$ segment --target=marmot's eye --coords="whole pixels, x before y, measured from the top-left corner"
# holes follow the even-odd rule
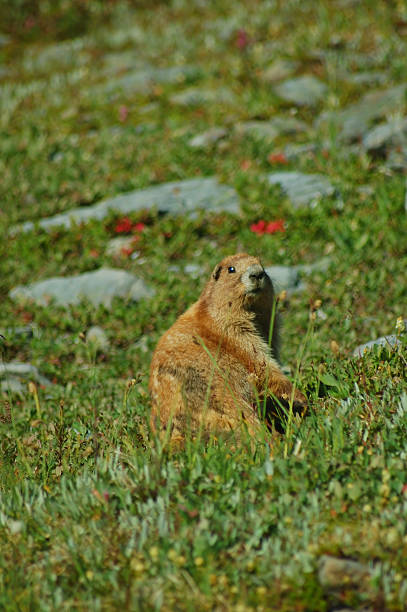
[[[231,266],[229,267],[228,268],[228,273],[234,273],[236,272],[235,267]]]

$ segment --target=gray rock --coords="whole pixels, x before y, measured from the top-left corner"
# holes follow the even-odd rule
[[[206,131],[193,137],[188,143],[190,147],[195,148],[208,148],[212,146],[222,139],[227,136],[227,129],[220,127],[213,127]]]
[[[327,93],[328,89],[326,85],[314,76],[310,75],[305,75],[300,77],[294,78],[283,82],[274,88],[276,94],[285,101],[300,106],[314,106],[323,100]]]
[[[0,365],[0,379],[7,381],[9,378],[11,381],[16,380],[34,381],[43,386],[48,386],[52,384],[47,378],[40,374],[39,370],[34,366],[32,364],[19,362],[16,361],[7,363],[1,362]]]
[[[13,376],[10,376],[0,381],[0,388],[1,392],[6,394],[8,393],[12,393],[20,395],[23,395],[27,389],[27,384],[23,385],[20,379]]]
[[[93,348],[98,351],[106,351],[109,349],[110,343],[105,332],[101,327],[97,326],[93,326],[89,328],[86,334],[86,342]]]
[[[287,194],[295,208],[306,206],[314,206],[323,196],[331,196],[335,194],[336,190],[328,178],[320,174],[306,174],[299,172],[289,171],[273,173],[268,175],[268,180],[270,184],[275,184],[280,185],[283,191]]]
[[[216,89],[204,89],[193,87],[173,95],[170,98],[171,103],[176,105],[193,107],[208,104],[214,104],[218,103],[223,104],[230,104],[234,102],[234,97],[232,92],[228,89],[224,87],[220,87]]]
[[[151,298],[154,294],[154,290],[146,285],[143,280],[123,270],[107,268],[102,268],[98,270],[70,277],[56,277],[24,286],[17,286],[9,292],[11,299],[20,301],[31,300],[40,305],[47,306],[52,299],[57,305],[64,306],[80,303],[84,298],[96,306],[100,304],[110,308],[114,296],[136,301],[145,298]]]
[[[372,122],[393,112],[400,112],[404,105],[406,85],[404,84],[384,91],[379,90],[368,93],[357,102],[339,111],[329,111],[322,113],[315,123],[317,128],[326,125],[332,125],[336,127],[338,131],[338,137],[345,142],[352,142],[362,137],[368,130]]]
[[[362,146],[369,152],[374,152],[389,147],[402,146],[403,144],[407,144],[407,119],[404,117],[396,117],[386,123],[375,126],[364,135],[362,142]]]
[[[123,250],[132,249],[134,246],[134,236],[120,236],[110,240],[107,244],[105,252],[107,256],[115,257],[119,257],[123,255]]]
[[[240,123],[236,127],[236,133],[243,135],[248,135],[256,139],[261,140],[272,141],[281,135],[289,135],[298,133],[307,130],[307,125],[303,122],[292,117],[275,117],[268,121],[259,121],[259,120]]]
[[[309,158],[318,151],[318,145],[314,143],[306,143],[302,144],[287,145],[284,150],[284,155],[288,161],[296,161],[299,159]]]
[[[193,66],[184,65],[162,68],[158,68],[151,66],[132,71],[128,73],[95,86],[90,90],[91,94],[110,94],[123,92],[127,94],[142,94],[146,95],[152,92],[156,85],[174,84],[183,82],[188,79],[196,78],[199,73],[198,69]]]
[[[279,131],[271,122],[263,121],[251,121],[238,124],[236,127],[236,132],[240,135],[247,135],[255,139],[260,140],[272,141],[276,139],[279,135]]]
[[[274,61],[267,67],[266,67],[261,75],[262,80],[267,83],[274,83],[280,81],[289,77],[293,75],[299,66],[298,62],[286,59],[279,58]]]
[[[187,264],[184,268],[185,273],[192,277],[196,279],[201,277],[202,269],[202,267],[196,264]]]
[[[370,578],[372,577],[372,571],[368,566],[352,560],[337,558],[327,555],[323,555],[319,560],[319,568],[318,575],[319,581],[322,587],[331,590],[341,589],[347,587],[360,587],[367,586]]]
[[[273,282],[275,290],[278,293],[284,290],[288,292],[294,292],[301,291],[306,287],[301,283],[300,274],[295,266],[276,265],[265,268],[266,272]]]
[[[175,215],[190,215],[197,211],[202,209],[212,212],[227,212],[236,213],[240,211],[238,196],[233,188],[219,184],[215,178],[209,177],[170,182],[118,196],[91,206],[77,208],[39,221],[38,225],[45,229],[61,226],[68,228],[74,223],[85,223],[90,220],[102,220],[112,211],[123,214],[155,208],[160,212]],[[11,232],[32,230],[35,226],[34,222],[27,222],[19,226],[12,228]]]
[[[34,326],[29,325],[27,326],[18,327],[12,328],[13,327],[8,328],[0,329],[0,341],[2,335],[6,340],[6,341],[14,337],[23,338],[28,340],[33,338],[35,330]]]
[[[290,294],[300,292],[306,289],[305,285],[302,281],[302,277],[309,275],[319,271],[325,272],[331,264],[331,260],[327,257],[311,264],[301,264],[294,266],[277,265],[267,267],[266,271],[273,282],[276,291],[279,292],[285,290]]]
[[[291,116],[275,116],[269,122],[280,134],[285,135],[292,135],[303,132],[307,131],[309,127],[305,122],[301,120]]]
[[[360,345],[353,350],[353,356],[359,357],[363,355],[365,351],[369,350],[376,346],[385,346],[390,349],[400,344],[400,339],[395,335],[387,335],[389,336],[384,336]]]
[[[365,72],[348,74],[345,80],[354,85],[361,86],[378,85],[383,84],[387,81],[388,77],[384,72],[374,71],[367,71]]]
[[[407,145],[399,148],[391,149],[387,157],[386,165],[390,170],[399,171],[403,171],[407,169]]]

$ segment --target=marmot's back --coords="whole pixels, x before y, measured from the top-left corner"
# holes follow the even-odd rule
[[[272,284],[258,259],[245,254],[239,254],[224,259],[214,270],[198,301],[189,308],[160,339],[152,358],[149,386],[152,398],[152,427],[164,430],[170,427],[173,440],[183,440],[185,435],[198,433],[215,434],[237,432],[244,422],[252,434],[260,423],[257,405],[265,393],[274,395],[285,402],[290,399],[292,390],[291,384],[281,371],[275,359],[277,355],[278,328]],[[299,392],[295,392],[296,401],[305,402],[305,398]]]

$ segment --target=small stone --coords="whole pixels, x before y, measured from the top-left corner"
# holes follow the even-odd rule
[[[376,71],[369,71],[365,72],[348,74],[345,79],[350,83],[354,85],[361,86],[365,86],[380,85],[385,83],[387,79],[387,75],[385,73]]]
[[[6,394],[11,393],[17,394],[22,396],[27,389],[27,385],[23,385],[20,379],[10,376],[0,381],[0,388],[2,392]]]
[[[234,102],[234,97],[232,93],[229,89],[222,87],[215,89],[203,89],[194,87],[196,88],[190,88],[172,96],[170,98],[171,103],[176,105],[194,107],[209,104],[230,104]]]
[[[364,352],[370,350],[376,346],[384,346],[391,350],[400,344],[400,339],[395,335],[388,335],[370,341],[355,348],[353,352],[353,356],[358,357],[363,356]]]
[[[143,298],[151,298],[154,294],[154,290],[146,285],[141,279],[123,270],[107,268],[102,268],[98,270],[70,277],[55,277],[24,286],[19,286],[11,290],[9,294],[11,299],[21,301],[32,301],[46,307],[52,299],[57,305],[66,307],[71,304],[78,304],[84,299],[89,301],[95,306],[102,304],[109,309],[114,297],[118,297],[137,301]]]
[[[406,88],[404,84],[385,90],[379,90],[367,93],[357,102],[348,106],[341,110],[323,112],[315,123],[317,129],[324,125],[331,125],[336,127],[338,132],[338,136],[342,141],[349,142],[353,142],[357,140],[367,133],[372,122],[394,112],[400,112],[404,105],[404,99]]]
[[[319,566],[318,577],[322,587],[331,590],[353,587],[355,588],[368,586],[368,582],[372,575],[372,571],[368,566],[352,560],[332,557],[324,554],[319,560]]]
[[[378,125],[373,128],[363,137],[362,144],[365,149],[370,152],[375,152],[390,147],[399,147],[403,144],[407,144],[407,119],[403,117],[397,117],[383,124]]]
[[[126,236],[124,237],[120,236],[110,240],[107,244],[105,253],[109,256],[114,257],[119,257],[124,255],[126,251],[128,251],[132,249],[134,245],[134,236]]]
[[[291,76],[295,73],[299,66],[298,62],[286,59],[279,58],[270,64],[262,73],[261,78],[264,82],[269,83],[274,83],[282,80],[287,78]]]
[[[289,135],[299,133],[307,130],[307,126],[304,122],[293,117],[286,117],[278,116],[266,121],[250,121],[241,123],[236,126],[236,132],[240,135],[248,135],[258,140],[273,141],[281,135]]]
[[[158,68],[151,66],[146,66],[141,69],[134,70],[116,78],[110,79],[106,82],[95,86],[90,90],[92,96],[103,94],[108,95],[123,92],[127,94],[134,94],[147,95],[153,92],[156,85],[160,85],[181,83],[188,79],[196,78],[200,72],[196,67],[184,65],[185,66],[177,66]]]
[[[86,341],[95,349],[99,351],[106,351],[109,349],[110,343],[105,332],[101,327],[97,326],[93,326],[86,332]]]
[[[236,132],[241,135],[247,135],[255,139],[260,140],[274,141],[279,135],[279,131],[273,126],[271,122],[261,121],[251,121],[236,125]]]
[[[26,363],[14,361],[15,362],[1,363],[0,366],[0,378],[2,379],[11,380],[11,384],[13,384],[13,379],[36,382],[41,385],[46,386],[53,384],[45,376],[41,375],[38,369],[30,363]]]
[[[294,291],[302,290],[305,287],[301,285],[300,276],[295,266],[276,265],[265,268],[266,272],[271,279],[273,283],[276,293],[278,293],[284,290],[293,292]]]
[[[331,183],[328,178],[320,174],[308,174],[291,171],[273,173],[268,175],[268,180],[270,184],[275,184],[280,185],[282,189],[288,196],[295,208],[306,206],[314,206],[323,197],[328,197],[334,195],[336,191],[335,187]]]
[[[202,267],[196,264],[187,264],[184,268],[185,273],[196,279],[201,277],[202,269]]]
[[[299,159],[309,158],[313,156],[318,150],[318,146],[314,143],[306,143],[304,144],[300,144],[288,145],[284,150],[284,155],[288,161],[296,161]]]
[[[222,139],[227,136],[227,129],[220,127],[214,127],[206,131],[193,137],[188,143],[190,147],[195,148],[208,148],[212,146]]]
[[[34,326],[29,325],[27,326],[23,326],[19,327],[11,328],[0,329],[0,341],[2,336],[7,341],[13,337],[22,338],[29,340],[29,339],[33,338],[35,330]]]
[[[321,102],[326,96],[328,89],[324,83],[312,75],[305,75],[300,77],[294,78],[283,82],[275,87],[276,94],[285,101],[300,106],[314,106]]]

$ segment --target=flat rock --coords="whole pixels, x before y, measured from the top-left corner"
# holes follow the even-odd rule
[[[396,117],[385,123],[376,126],[368,131],[364,136],[362,142],[362,146],[368,151],[373,153],[391,147],[400,147],[404,144],[407,144],[407,119],[404,117]]]
[[[130,94],[147,94],[151,93],[155,85],[160,85],[181,83],[189,79],[197,78],[199,71],[196,67],[187,65],[177,66],[159,68],[151,66],[131,71],[121,76],[109,80],[93,87],[90,91],[94,94],[98,94],[103,93],[108,94],[112,94],[116,92]]]
[[[298,62],[292,60],[279,58],[274,61],[268,66],[264,70],[261,75],[262,80],[267,83],[275,83],[282,80],[292,76],[296,71],[299,66]]]
[[[102,220],[112,211],[123,214],[155,208],[160,212],[175,215],[190,215],[201,209],[211,212],[225,212],[236,213],[240,211],[238,196],[235,190],[228,186],[221,184],[213,177],[170,182],[140,190],[135,191],[106,200],[92,206],[80,207],[58,215],[38,221],[38,226],[48,230],[55,227],[62,226],[68,228],[73,224],[85,223],[91,220]],[[32,230],[35,226],[35,222],[27,222],[11,229],[12,232]]]
[[[7,363],[2,362],[0,365],[0,378],[5,384],[1,386],[7,389],[8,380],[13,388],[14,381],[33,381],[44,386],[48,386],[52,384],[51,381],[44,376],[40,374],[39,370],[31,364],[16,361]],[[15,390],[19,391],[22,389],[17,389]]]
[[[319,581],[322,587],[331,590],[353,587],[361,587],[366,586],[372,575],[372,571],[368,566],[352,560],[332,557],[328,555],[323,555],[319,560],[319,568],[318,575]]]
[[[309,158],[317,152],[319,147],[316,143],[306,143],[302,144],[295,144],[287,145],[284,149],[284,155],[288,161],[296,161],[299,159]]]
[[[343,141],[348,142],[352,142],[359,139],[367,133],[372,122],[394,112],[400,112],[404,105],[404,99],[407,85],[403,84],[386,90],[377,90],[366,94],[357,102],[348,106],[341,110],[337,111],[329,111],[322,113],[314,125],[318,128],[324,125],[332,125],[336,127],[338,131],[338,137]]]
[[[214,104],[218,103],[223,104],[229,104],[234,102],[234,97],[232,92],[228,89],[224,87],[220,87],[216,89],[205,89],[194,87],[195,88],[190,88],[171,96],[170,99],[171,103],[175,105],[190,107],[194,107],[209,104]]]
[[[315,272],[327,270],[331,264],[331,260],[328,258],[324,258],[312,264],[300,264],[295,266],[277,265],[267,267],[266,271],[273,282],[276,292],[286,291],[290,294],[296,293],[305,290],[305,285],[302,281],[302,277],[313,274]]]
[[[335,194],[336,190],[328,178],[320,174],[309,174],[293,171],[286,171],[274,173],[268,175],[268,180],[270,184],[275,184],[280,185],[282,189],[287,195],[295,208],[306,206],[314,206],[321,198],[325,196],[329,197]]]
[[[365,71],[367,72],[353,73],[346,75],[346,81],[354,85],[361,86],[367,86],[384,84],[388,77],[384,72],[374,71]]]
[[[328,89],[326,85],[317,78],[311,75],[305,75],[303,76],[287,80],[278,85],[274,89],[275,93],[286,102],[294,104],[297,106],[314,106],[323,100],[327,93]]]
[[[290,135],[306,131],[308,127],[306,123],[293,117],[283,117],[279,116],[273,118],[268,121],[262,121],[258,120],[245,122],[241,123],[236,126],[236,132],[239,134],[248,135],[258,140],[273,141],[281,135]]]
[[[57,277],[51,278],[24,286],[17,286],[8,293],[12,300],[25,301],[33,301],[39,305],[46,306],[52,301],[61,306],[80,303],[84,298],[96,306],[102,304],[109,308],[114,297],[137,301],[143,298],[151,298],[154,294],[154,290],[146,285],[143,280],[123,270],[107,268],[102,268],[98,270],[69,277]]]
[[[284,290],[290,293],[298,292],[305,289],[305,285],[301,282],[300,275],[296,267],[294,266],[275,265],[266,268],[266,272],[273,282],[274,287],[277,293],[278,293]]]
[[[208,148],[212,146],[222,139],[226,137],[228,132],[225,128],[221,127],[213,127],[206,131],[193,137],[188,143],[190,147],[195,148]]]
[[[359,346],[355,348],[353,352],[353,356],[359,357],[363,356],[364,352],[370,350],[376,346],[385,346],[390,349],[400,344],[400,339],[395,335],[387,335],[389,336],[384,336],[370,341]]]

